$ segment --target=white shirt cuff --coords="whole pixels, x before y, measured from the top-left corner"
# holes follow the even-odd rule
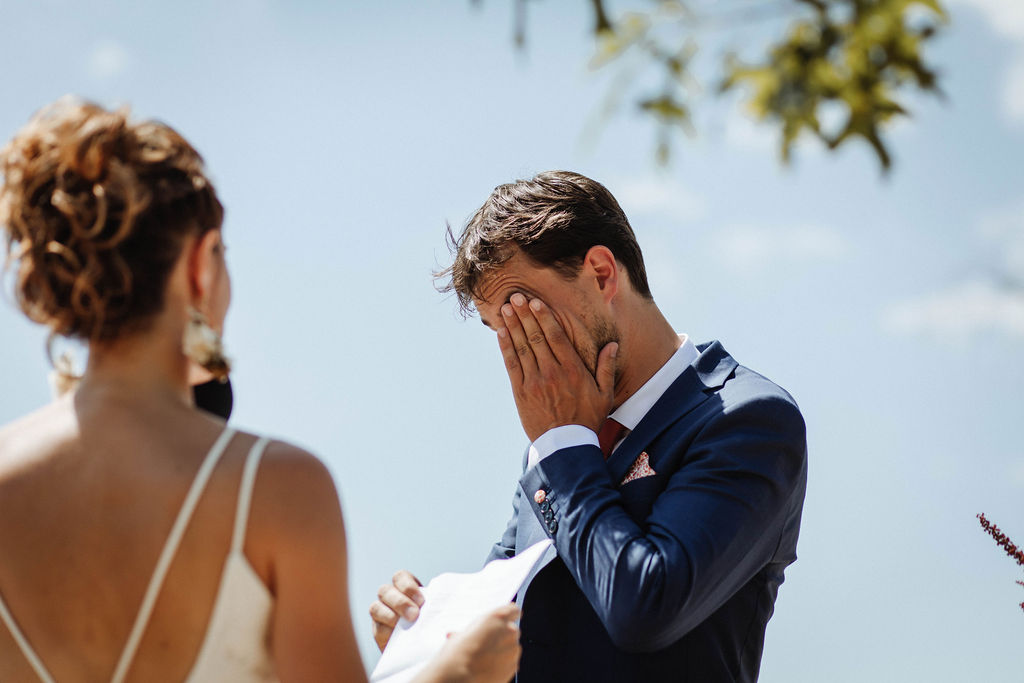
[[[553,428],[538,437],[530,446],[528,458],[528,469],[536,465],[539,461],[555,452],[564,448],[593,444],[599,446],[598,436],[594,431],[581,425],[572,424]]]

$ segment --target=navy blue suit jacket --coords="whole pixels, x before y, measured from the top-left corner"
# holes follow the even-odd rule
[[[518,678],[519,682],[617,681],[716,683],[730,681],[754,682],[757,678],[766,626],[786,567],[794,561],[806,481],[806,439],[803,419],[793,399],[778,386],[735,362],[717,341],[699,346],[700,356],[677,379],[606,462],[596,445],[560,449],[524,473],[514,496],[514,515],[490,558],[508,557],[546,537],[553,538],[555,550],[521,590],[523,653]],[[655,474],[619,485],[642,451]],[[544,502],[537,503],[536,491],[545,491]]]

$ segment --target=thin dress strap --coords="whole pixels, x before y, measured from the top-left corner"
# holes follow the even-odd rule
[[[153,575],[148,586],[131,632],[122,653],[112,679],[116,683],[122,683],[152,612],[158,592],[200,496],[213,470],[234,434],[234,429],[226,428],[211,448],[200,468],[188,492],[159,558]],[[37,675],[43,683],[56,683],[50,674],[19,628],[0,596],[0,615],[20,649]]]
[[[231,552],[240,554],[243,550],[246,530],[251,504],[252,493],[260,459],[270,441],[266,436],[256,442],[248,453],[244,467],[238,495],[236,515],[231,547]]]
[[[161,553],[145,594],[134,624],[112,677],[112,683],[122,683],[128,671],[149,620],[164,579],[196,506],[213,470],[234,434],[234,430],[226,427],[205,458],[189,490]]]
[[[45,683],[55,683],[53,679],[17,625],[0,596],[0,615],[10,632],[19,648],[32,667],[39,678]]]

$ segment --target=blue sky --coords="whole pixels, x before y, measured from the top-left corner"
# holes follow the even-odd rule
[[[993,271],[1024,272],[1024,7],[1018,0],[956,0],[952,26],[929,53],[940,66],[948,101],[914,97],[914,119],[891,131],[896,171],[883,179],[869,150],[854,146],[830,156],[806,143],[789,169],[777,165],[772,130],[747,122],[734,106],[705,95],[696,139],[678,141],[674,165],[660,171],[652,165],[653,130],[626,107],[594,140],[585,135],[594,107],[602,102],[609,76],[589,72],[586,3],[530,2],[529,47],[514,51],[509,3],[345,3],[272,1],[145,3],[0,2],[0,134],[10,136],[37,107],[70,92],[172,123],[202,151],[228,211],[225,229],[236,290],[226,341],[237,360],[235,424],[297,442],[323,456],[338,479],[349,531],[355,616],[368,666],[375,660],[365,613],[378,585],[404,566],[425,579],[443,570],[475,570],[504,527],[525,444],[492,334],[432,289],[431,270],[446,262],[445,222],[460,226],[496,184],[551,168],[575,169],[604,182],[621,201],[644,248],[654,296],[676,328],[700,340],[719,339],[738,360],[777,381],[797,397],[809,424],[810,472],[799,560],[787,573],[768,632],[761,681],[1015,681],[1024,626],[1020,572],[979,529],[974,514],[984,511],[1020,543],[1024,537],[1024,300],[993,284]],[[42,333],[6,303],[0,305],[0,421],[12,419],[48,401]]]

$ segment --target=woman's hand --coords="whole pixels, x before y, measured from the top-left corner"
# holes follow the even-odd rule
[[[472,625],[465,631],[451,635],[443,649],[416,681],[420,683],[500,683],[508,683],[516,673],[521,652],[519,641],[519,629],[516,623],[521,612],[513,603],[499,608]]]

